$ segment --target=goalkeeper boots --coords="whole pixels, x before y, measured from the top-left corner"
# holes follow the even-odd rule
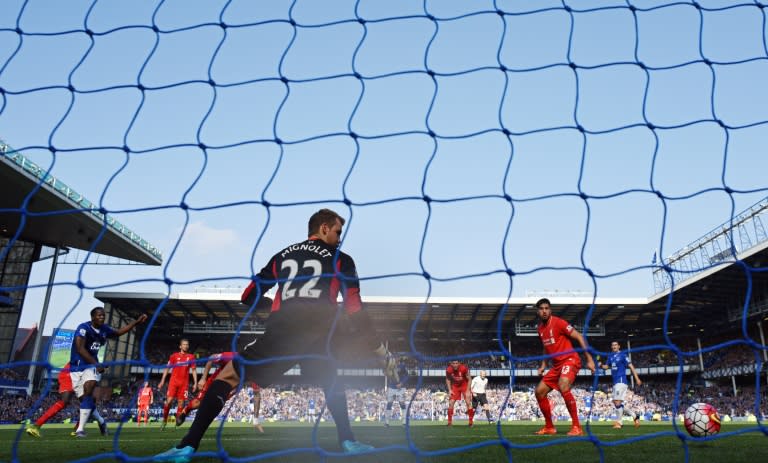
[[[31,424],[26,427],[26,433],[31,436],[37,438],[41,438],[40,429],[37,425],[33,424]]]
[[[344,453],[351,454],[355,454],[369,452],[375,449],[373,446],[356,441],[349,440],[345,440],[342,444],[342,448]]]
[[[186,463],[190,462],[193,454],[195,453],[195,448],[191,446],[187,446],[180,449],[174,447],[167,451],[154,456],[152,461],[157,462]]]
[[[634,427],[637,428],[640,426],[640,416],[638,413],[634,418]]]
[[[109,435],[106,419],[104,422],[100,423],[98,423],[99,429],[102,436],[107,436]]]

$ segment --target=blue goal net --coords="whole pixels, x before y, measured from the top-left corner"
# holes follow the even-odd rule
[[[594,445],[593,458],[618,445],[653,445],[655,439],[678,438],[686,461],[692,440],[724,441],[748,433],[765,435],[768,293],[765,215],[768,199],[768,30],[765,4],[757,1],[582,0],[578,1],[246,0],[11,0],[0,4],[0,165],[5,199],[0,199],[0,321],[14,334],[0,334],[3,420],[15,426],[4,460],[35,461],[25,430],[57,399],[55,377],[67,358],[73,329],[107,298],[152,302],[131,312],[112,312],[108,322],[118,329],[143,312],[151,316],[137,333],[106,348],[110,386],[122,384],[124,401],[105,408],[114,428],[113,443],[64,456],[67,461],[147,461],[151,454],[125,446],[140,382],[157,382],[181,335],[196,336],[199,367],[214,353],[237,349],[242,339],[264,330],[255,320],[258,307],[238,308],[239,294],[277,250],[305,238],[306,220],[317,209],[332,208],[346,219],[341,248],[356,259],[364,302],[377,306],[377,330],[413,377],[404,402],[388,406],[391,382],[372,364],[344,366],[352,426],[402,419],[407,428],[397,439],[375,436],[376,457],[449,458],[455,455],[494,447],[512,462],[514,452],[568,445],[574,439],[523,439],[507,423],[542,423],[534,392],[543,355],[536,327],[536,300],[549,297],[556,313],[583,333],[599,374],[582,369],[573,388],[586,440]],[[324,459],[340,453],[320,424],[332,421],[317,385],[263,385],[264,414],[272,422],[312,423],[311,440],[228,450],[225,437],[230,423],[248,422],[250,397],[245,385],[208,432],[217,442],[201,455],[224,461],[250,461],[285,456]],[[473,376],[488,370],[494,435],[474,439],[428,441],[410,428],[447,419],[445,366],[456,357],[469,365]],[[617,437],[602,430],[605,423],[632,423],[614,403],[607,366],[617,339],[646,385],[628,392],[626,404],[642,421],[664,424],[653,431]],[[684,418],[687,407],[702,401],[715,406],[723,423],[720,432],[692,436]],[[37,358],[17,358],[36,336],[18,329],[38,322],[41,306],[49,312]],[[550,396],[556,419],[570,420],[567,405],[555,390]],[[193,314],[186,300],[195,300],[211,317]],[[41,269],[50,247],[60,265]],[[224,317],[205,301],[214,292]],[[99,223],[93,237],[79,218]],[[467,420],[467,407],[458,406],[456,420]],[[24,180],[35,187],[18,195]],[[36,228],[41,220],[60,228]]]

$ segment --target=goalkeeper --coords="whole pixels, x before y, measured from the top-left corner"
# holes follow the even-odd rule
[[[363,309],[359,291],[359,283],[353,259],[339,250],[344,219],[332,210],[322,209],[310,217],[308,225],[308,240],[288,246],[273,256],[242,294],[241,301],[250,306],[263,307],[269,299],[264,297],[265,292],[277,284],[277,290],[264,333],[253,349],[246,349],[241,356],[226,364],[205,395],[189,430],[176,447],[156,456],[155,461],[188,462],[198,447],[205,432],[222,409],[230,392],[246,379],[265,385],[272,383],[299,361],[303,383],[319,384],[323,389],[327,406],[335,422],[340,446],[345,453],[358,453],[372,450],[372,446],[356,441],[350,426],[345,392],[336,377],[337,366],[330,348],[335,347],[369,353],[377,358],[387,374],[393,374],[397,363],[375,334],[370,318]],[[342,293],[346,315],[342,316],[336,299]],[[342,335],[337,325],[343,318],[348,327]]]

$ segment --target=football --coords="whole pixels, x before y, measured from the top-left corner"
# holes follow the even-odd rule
[[[684,418],[684,424],[687,431],[691,436],[698,437],[703,437],[715,435],[719,432],[721,425],[721,421],[716,409],[712,405],[705,403],[694,403],[685,411]]]

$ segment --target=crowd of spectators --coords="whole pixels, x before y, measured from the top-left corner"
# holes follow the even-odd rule
[[[648,419],[655,415],[665,417],[672,417],[676,397],[679,413],[693,402],[702,401],[712,404],[723,414],[738,417],[755,414],[755,388],[751,386],[739,388],[735,397],[730,386],[698,386],[684,385],[678,395],[674,382],[650,380],[638,389],[628,392],[626,402],[628,407],[641,413]],[[324,409],[323,393],[319,388],[303,385],[286,385],[262,389],[261,415],[264,419],[280,421],[308,421]],[[505,420],[528,420],[542,418],[533,393],[535,382],[517,383],[511,390],[508,384],[491,384],[487,394],[495,416]],[[446,415],[447,398],[443,383],[426,381],[418,390],[411,388],[406,392],[410,403],[410,420],[437,420]],[[383,387],[352,387],[347,390],[350,418],[357,421],[378,421],[382,418],[386,401]],[[29,417],[27,415],[39,398],[39,393],[30,396],[5,394],[0,396],[0,422],[17,423],[26,418],[36,418],[59,397],[56,393],[45,396]],[[601,383],[593,393],[590,383],[577,381],[573,390],[582,414],[586,412],[586,402],[591,401],[593,418],[609,419],[616,413],[611,401],[609,383]],[[99,402],[99,409],[109,421],[118,421],[132,417],[135,412],[136,393],[142,380],[138,379],[117,389],[110,398]],[[231,420],[240,421],[250,417],[250,397],[244,390],[235,395],[223,412]],[[560,394],[550,394],[554,414],[567,419],[568,414]],[[77,400],[59,414],[54,421],[77,420]],[[768,415],[768,398],[765,388],[761,388],[761,395],[758,399],[761,415]],[[164,399],[164,391],[156,391],[153,413],[156,417],[161,411],[160,405]],[[455,418],[466,417],[464,406],[458,403]],[[395,405],[394,419],[402,418],[403,411]],[[326,410],[321,418],[331,420]]]
[[[662,381],[660,376],[643,376],[645,386],[628,394],[627,406],[648,415],[672,416],[676,397],[679,411],[694,401],[704,401],[710,403],[723,413],[733,416],[746,416],[755,412],[755,390],[753,386],[740,388],[735,396],[731,385],[707,386],[701,381],[676,393],[674,379]],[[498,343],[461,342],[415,346],[418,352],[441,352],[440,356],[416,358],[408,346],[392,346],[392,350],[401,352],[410,370],[417,375],[420,369],[444,369],[449,358],[460,358],[475,372],[480,369],[536,369],[540,363],[541,349],[537,343],[521,343],[510,348],[515,357],[510,358],[500,351]],[[316,412],[323,410],[323,393],[316,387],[287,385],[275,388],[264,388],[262,395],[262,416],[268,419],[294,421],[311,419],[310,403],[314,403]],[[511,391],[508,384],[492,384],[489,391],[489,399],[502,419],[528,420],[541,417],[533,392],[537,377],[518,377]],[[410,407],[410,418],[420,420],[438,419],[446,414],[447,400],[442,379],[433,377],[425,379],[419,390],[409,390],[408,396],[413,398]],[[380,420],[386,401],[382,384],[363,383],[348,384],[349,413],[353,420]],[[110,394],[100,394],[99,409],[106,418],[112,421],[122,420],[134,413],[136,394],[144,379],[138,376],[113,386]],[[29,411],[40,397],[36,393],[29,397],[22,395],[0,394],[0,422],[18,422],[26,418],[36,418],[59,397],[55,392],[44,397],[28,417]],[[586,402],[591,401],[593,416],[608,417],[615,411],[610,399],[610,380],[606,377],[598,380],[597,389],[593,394],[591,380],[577,380],[574,391],[580,411],[585,411]],[[755,350],[745,344],[734,344],[701,353],[706,369],[755,363]],[[679,354],[673,349],[647,348],[632,345],[631,354],[636,368],[679,365]],[[177,348],[173,341],[146,351],[146,358],[154,365],[163,367],[170,353]],[[228,412],[231,419],[239,420],[251,415],[248,396],[242,393],[234,398]],[[57,416],[58,421],[77,419],[77,400]],[[552,393],[554,415],[568,416],[560,395]],[[13,381],[25,379],[9,368],[0,372],[0,380]],[[195,353],[201,358],[218,351],[210,345],[198,345]],[[696,352],[698,343],[689,341],[675,344],[683,352]],[[156,391],[154,414],[160,414],[165,391]],[[760,412],[765,416],[768,399],[761,387]],[[684,364],[699,364],[699,355],[683,356]],[[466,412],[460,405],[455,413],[458,419]],[[396,406],[395,417],[401,416]],[[331,419],[325,412],[324,419]]]
[[[315,387],[300,386],[282,389],[262,388],[262,403],[261,416],[267,420],[286,421],[304,421],[312,419],[323,409],[323,395],[320,389]],[[495,417],[504,420],[530,420],[542,418],[534,394],[535,384],[517,385],[511,390],[508,385],[497,384],[488,388],[488,397]],[[713,405],[724,414],[732,416],[747,416],[755,411],[754,387],[743,388],[735,398],[725,387],[691,388],[681,390],[678,403],[678,412],[697,401],[705,401]],[[652,383],[635,391],[628,391],[625,403],[628,408],[643,415],[646,420],[670,418],[674,412],[675,386],[670,383]],[[409,387],[406,394],[409,400],[411,420],[437,420],[445,418],[448,403],[446,392],[437,388],[424,387],[418,390]],[[386,397],[382,388],[348,389],[347,394],[350,419],[357,421],[382,421],[386,401]],[[614,420],[615,413],[609,385],[601,386],[593,392],[590,387],[579,385],[573,389],[581,413],[586,415],[586,404],[591,402],[591,412],[593,419]],[[242,420],[250,417],[249,396],[242,392],[231,399],[231,409],[222,411],[221,419]],[[568,413],[560,394],[550,394],[553,407],[553,414],[561,419],[568,419]],[[466,408],[457,401],[455,418],[466,418]],[[764,391],[759,410],[764,417],[768,411]],[[394,419],[400,419],[406,411],[394,406]],[[315,405],[315,414],[310,411],[310,399]],[[321,417],[326,420],[331,420],[326,410]]]
[[[22,375],[14,370],[9,368],[4,369],[0,370],[0,386],[16,387],[17,388],[21,387],[25,387],[29,384],[27,378]]]
[[[414,351],[405,343],[393,343],[389,346],[391,351],[400,353],[409,358],[408,363],[410,368],[440,369],[445,367],[449,358],[459,358],[473,369],[535,369],[539,366],[542,353],[540,345],[535,342],[519,342],[504,348],[510,348],[511,356],[505,354],[498,342],[456,342],[444,343],[431,341],[427,344],[416,342]],[[675,341],[674,348],[659,348],[663,343],[650,346],[635,344],[629,352],[635,366],[640,368],[663,367],[675,367],[682,363],[695,369],[699,366],[698,346],[694,338]],[[712,350],[706,346],[702,346],[702,359],[706,370],[730,366],[754,363],[755,350],[745,344],[736,344]],[[146,360],[159,370],[166,364],[170,352],[177,350],[177,340],[164,340],[145,352]],[[195,344],[191,349],[201,359],[222,350],[215,341]],[[608,355],[609,345],[593,344],[593,348]],[[361,367],[367,365],[351,363],[348,367]]]

